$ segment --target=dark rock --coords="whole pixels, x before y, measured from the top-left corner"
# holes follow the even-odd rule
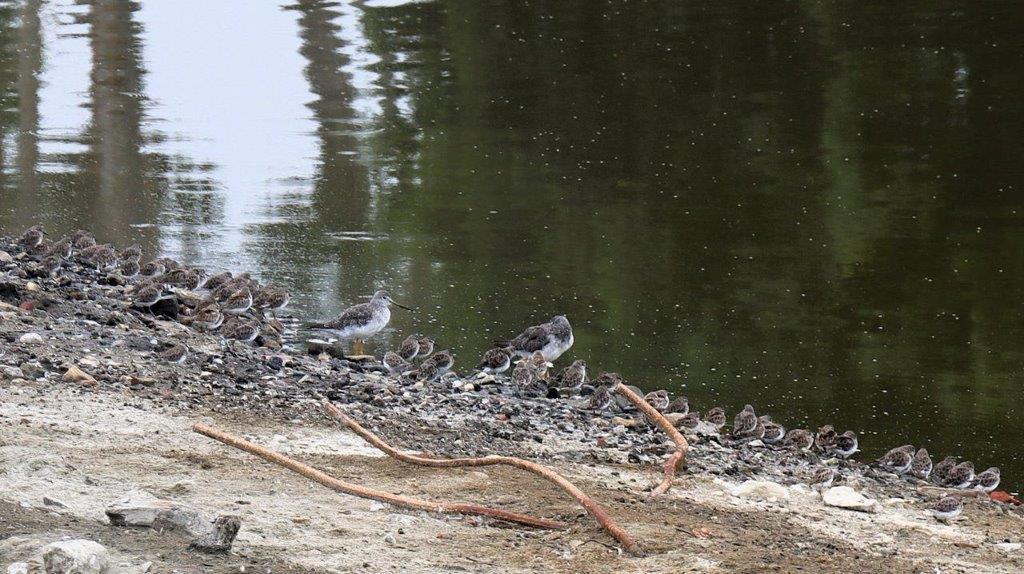
[[[179,306],[176,298],[170,298],[159,301],[148,309],[152,314],[173,320],[177,320],[179,315]]]

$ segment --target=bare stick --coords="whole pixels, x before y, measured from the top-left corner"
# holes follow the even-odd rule
[[[553,483],[583,506],[610,535],[621,543],[629,554],[640,555],[642,551],[632,536],[619,526],[601,505],[568,480],[549,468],[534,462],[514,457],[492,455],[481,457],[446,459],[427,458],[401,452],[361,425],[330,402],[325,401],[324,406],[327,411],[342,422],[350,429],[372,445],[394,458],[407,463],[425,466],[445,468],[503,465],[512,466],[535,474]]]
[[[684,461],[689,448],[687,440],[664,416],[650,405],[647,401],[624,384],[618,383],[611,389],[622,395],[644,413],[647,417],[661,428],[676,445],[676,451],[665,463],[663,469],[664,477],[661,483],[652,490],[651,497],[659,496],[667,492],[671,487],[675,474]]]
[[[192,430],[225,444],[244,451],[286,468],[334,490],[355,496],[375,500],[396,506],[430,512],[484,516],[538,528],[551,529],[564,529],[568,526],[559,522],[468,503],[431,502],[398,495],[352,484],[334,478],[310,466],[263,447],[209,426],[197,423],[193,425]]]

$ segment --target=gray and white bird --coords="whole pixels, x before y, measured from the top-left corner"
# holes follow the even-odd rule
[[[759,417],[764,429],[764,432],[762,438],[765,444],[776,444],[783,440],[786,431],[783,425],[772,420],[770,416],[764,415]]]
[[[419,341],[419,337],[415,335],[410,335],[401,342],[399,348],[396,352],[399,357],[406,361],[412,361],[419,353],[420,346]]]
[[[355,305],[344,310],[335,318],[324,322],[312,325],[312,328],[329,332],[342,340],[353,340],[360,343],[359,348],[360,352],[365,340],[382,330],[389,323],[391,316],[390,305],[393,304],[398,307],[409,310],[411,309],[394,301],[386,290],[377,290],[368,302]]]
[[[542,352],[545,360],[550,362],[556,360],[574,344],[574,338],[571,325],[564,315],[557,315],[548,322],[540,325],[529,327],[520,334],[507,342],[499,342],[496,346],[502,347],[510,346],[516,355],[522,357],[528,357],[537,351]]]
[[[810,479],[809,484],[812,488],[823,491],[831,487],[835,478],[835,470],[829,467],[821,467],[816,470]]]
[[[189,352],[188,347],[182,343],[178,343],[162,351],[158,354],[159,358],[168,362],[179,364],[184,363],[187,359]]]
[[[390,374],[394,375],[398,375],[412,370],[412,365],[395,351],[388,351],[384,356],[382,361],[383,365],[387,368]]]
[[[792,429],[786,433],[783,442],[784,446],[798,450],[810,451],[814,443],[814,436],[809,430],[803,429]]]
[[[725,411],[722,407],[717,406],[710,409],[705,415],[704,420],[716,427],[719,431],[725,426],[727,419]]]
[[[938,463],[935,464],[931,472],[930,477],[931,481],[937,484],[943,484],[950,471],[957,465],[957,458],[953,456],[947,456]]]
[[[734,417],[733,432],[734,437],[747,434],[753,431],[759,422],[752,406],[748,404]]]

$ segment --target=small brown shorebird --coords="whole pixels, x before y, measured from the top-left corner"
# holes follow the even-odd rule
[[[705,416],[704,420],[716,427],[719,431],[725,426],[727,419],[724,408],[717,406],[710,409]]]
[[[154,260],[141,265],[140,274],[146,277],[157,277],[163,275],[166,270],[164,264],[158,261]]]
[[[508,348],[494,348],[485,352],[477,368],[481,371],[488,374],[499,374],[503,373],[509,369],[511,362],[511,350]]]
[[[944,484],[948,487],[959,489],[965,489],[970,486],[974,479],[974,466],[972,462],[966,461],[958,464],[950,470],[945,480]]]
[[[762,439],[765,444],[775,444],[781,442],[785,435],[785,428],[780,424],[772,420],[770,416],[764,415],[759,417],[764,428],[764,433]]]
[[[393,351],[388,351],[383,358],[382,363],[388,370],[391,375],[400,375],[413,369],[411,364],[397,353]]]
[[[412,361],[419,353],[420,346],[419,341],[419,337],[415,335],[410,335],[402,341],[396,354],[405,361]]]
[[[844,459],[849,457],[859,451],[859,443],[858,438],[855,432],[850,429],[839,435],[836,436],[832,450],[836,455]]]
[[[927,511],[933,515],[938,521],[947,522],[959,516],[962,512],[964,507],[964,503],[962,498],[958,496],[948,496],[941,499],[927,508]]]
[[[252,342],[260,335],[260,329],[257,322],[249,320],[236,320],[224,327],[224,336],[228,338],[238,340],[244,342]]]
[[[675,426],[678,428],[694,429],[700,424],[700,411],[689,411],[679,419]]]
[[[835,473],[834,469],[827,467],[821,467],[816,470],[809,481],[810,486],[818,490],[825,490],[831,487],[835,478]]]
[[[561,385],[577,391],[587,382],[587,363],[583,360],[575,360],[573,363],[563,369],[559,375],[558,379]]]
[[[933,462],[926,448],[922,448],[917,451],[912,460],[910,472],[913,476],[923,480],[927,479],[933,469]]]
[[[997,467],[991,467],[983,472],[976,475],[973,489],[982,491],[986,493],[990,493],[998,487],[1001,479],[1001,470]]]
[[[733,432],[734,436],[744,435],[753,432],[758,422],[758,420],[752,405],[747,404],[742,411],[737,414],[734,419]]]
[[[949,472],[957,465],[957,458],[953,456],[947,456],[938,463],[933,466],[930,477],[931,481],[941,485],[948,476]]]
[[[915,450],[912,445],[906,445],[889,450],[883,457],[876,461],[880,468],[898,475],[904,474],[910,470],[912,463]]]
[[[273,285],[269,285],[259,290],[253,301],[253,306],[263,312],[269,311],[272,316],[276,318],[276,312],[284,309],[290,301],[290,293],[284,289]]]
[[[43,241],[45,234],[45,232],[41,226],[33,226],[25,230],[17,240],[17,244],[21,247],[26,250],[32,249],[40,245]]]
[[[253,304],[253,297],[252,293],[248,287],[242,287],[224,301],[221,305],[221,311],[226,314],[239,315],[249,310]]]
[[[798,450],[806,451],[810,451],[814,443],[814,435],[809,430],[803,429],[792,429],[786,433],[783,442],[784,446]]]
[[[177,343],[159,353],[158,356],[165,361],[178,364],[184,363],[187,359],[189,352],[188,347],[182,343]]]
[[[421,359],[430,356],[434,352],[435,342],[434,340],[428,337],[421,337],[418,342],[419,344],[419,349],[416,357]]]

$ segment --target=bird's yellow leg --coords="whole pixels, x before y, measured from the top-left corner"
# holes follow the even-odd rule
[[[353,342],[353,351],[354,355],[365,355],[365,341],[360,339]]]

